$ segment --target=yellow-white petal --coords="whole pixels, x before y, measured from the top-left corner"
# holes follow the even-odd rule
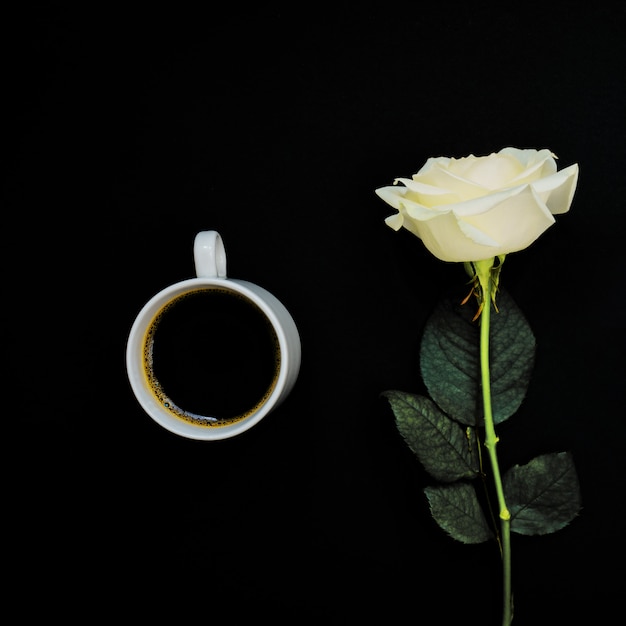
[[[491,206],[487,212],[462,215],[455,211],[462,228],[476,243],[491,246],[494,255],[511,253],[526,248],[556,221],[552,214],[531,186],[525,186],[516,193],[503,198],[500,202]],[[480,255],[467,261],[478,260],[487,257]],[[475,230],[470,230],[470,226]]]
[[[532,183],[532,187],[545,203],[552,214],[561,214],[569,211],[573,198],[577,184],[579,172],[578,164],[574,164],[548,177],[539,180]]]
[[[401,200],[408,190],[404,187],[387,186],[376,189],[375,192],[381,199],[394,208],[399,211],[401,206]]]
[[[404,220],[401,212],[389,216],[385,219],[385,223],[394,230],[397,231],[403,226]]]
[[[454,193],[458,198],[468,199],[482,196],[489,193],[489,189],[475,182],[465,178],[450,170],[435,164],[426,175],[417,174],[412,178],[418,182],[432,186],[442,188]]]

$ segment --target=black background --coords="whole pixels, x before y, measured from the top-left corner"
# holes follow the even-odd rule
[[[572,623],[586,613],[602,624],[622,609],[624,550],[624,281],[621,262],[625,230],[625,118],[626,12],[623,3],[541,3],[536,4],[340,5],[235,5],[206,10],[152,6],[148,9],[32,7],[5,20],[4,93],[8,157],[4,189],[5,301],[8,307],[8,396],[19,404],[10,411],[19,433],[5,444],[10,519],[16,526],[4,538],[18,558],[9,568],[15,588],[29,595],[19,610],[88,622],[95,616],[161,617],[174,608],[178,624],[227,614],[234,623],[255,617],[280,622],[358,623],[363,620],[455,624],[481,616],[484,624],[499,624],[499,560],[495,545],[464,546],[447,537],[432,521],[422,490],[431,480],[400,439],[381,391],[395,389],[424,393],[418,369],[419,340],[426,319],[441,294],[467,279],[461,266],[439,262],[408,231],[393,232],[383,221],[392,211],[373,190],[416,172],[429,156],[484,155],[507,146],[552,149],[562,167],[578,162],[581,176],[572,209],[528,249],[508,257],[501,280],[526,315],[539,343],[534,374],[522,409],[501,428],[499,452],[505,468],[544,452],[572,450],[579,474],[584,508],[572,525],[550,536],[512,538],[516,624]],[[258,283],[278,296],[296,319],[302,338],[302,367],[296,387],[282,406],[250,431],[225,442],[183,440],[156,425],[139,407],[127,383],[123,353],[130,326],[143,304],[158,290],[193,275],[192,238],[204,229],[218,229],[226,243],[229,276]]]

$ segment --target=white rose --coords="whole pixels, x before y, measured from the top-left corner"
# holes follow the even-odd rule
[[[393,182],[405,185],[383,187],[376,190],[377,195],[399,212],[384,221],[396,231],[403,226],[421,239],[429,251],[443,261],[464,262],[483,260],[521,250],[527,247],[555,222],[553,215],[567,212],[571,205],[578,178],[578,165],[574,164],[558,172],[555,157],[549,150],[519,149],[509,147],[488,156],[478,157],[472,155],[459,159],[443,157],[429,158],[425,164],[411,179],[399,178]]]

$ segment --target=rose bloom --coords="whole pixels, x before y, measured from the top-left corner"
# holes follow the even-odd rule
[[[520,149],[509,147],[487,156],[477,157],[473,155],[457,159],[445,157],[429,158],[424,165],[411,179],[397,178],[393,185],[376,189],[376,194],[399,212],[384,220],[396,231],[403,227],[419,237],[430,252],[443,261],[466,262],[483,260],[521,250],[527,247],[555,222],[553,215],[567,212],[571,205],[578,178],[578,165],[574,164],[558,172],[555,157],[550,150]]]

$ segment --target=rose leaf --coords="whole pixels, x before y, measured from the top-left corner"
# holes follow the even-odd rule
[[[476,308],[452,299],[445,299],[440,301],[426,323],[420,349],[420,367],[424,382],[432,398],[445,413],[463,424],[473,426],[482,424],[482,400],[480,395],[481,379],[479,353],[479,321],[473,321]],[[498,312],[493,311],[490,317],[490,373],[493,417],[496,424],[503,422],[516,412],[525,397],[534,364],[535,348],[535,338],[521,310],[506,291],[499,290],[497,300]]]
[[[449,485],[425,487],[424,491],[428,500],[432,516],[440,527],[456,540],[468,544],[475,544],[482,543],[492,538],[493,536],[477,498],[473,483],[458,482]]]
[[[552,533],[566,526],[579,514],[581,507],[581,495],[576,471],[571,453],[567,452],[546,454],[536,457],[526,464],[513,466],[503,475],[503,485],[507,506],[511,514],[511,531],[524,535],[540,535]]]
[[[473,428],[465,429],[446,415],[428,398],[404,392],[392,390],[382,394],[389,402],[395,417],[397,429],[409,447],[418,458],[428,473],[437,480],[444,482],[450,482],[465,478],[470,479],[476,477],[479,472],[476,437]]]

